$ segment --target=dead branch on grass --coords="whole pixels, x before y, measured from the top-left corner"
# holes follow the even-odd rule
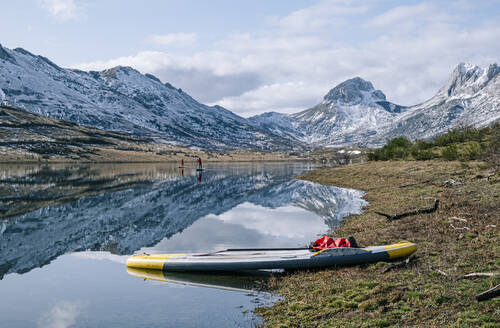
[[[473,272],[475,273],[470,273],[463,276],[458,279],[466,279],[480,277],[493,277],[500,276],[500,272]]]
[[[415,211],[407,212],[395,215],[394,216],[387,214],[375,211],[374,213],[385,217],[390,221],[392,221],[400,219],[405,217],[412,216],[420,214],[425,214],[432,213],[436,211],[438,207],[439,201],[438,199],[435,199],[434,205],[432,208],[428,208],[420,209]]]

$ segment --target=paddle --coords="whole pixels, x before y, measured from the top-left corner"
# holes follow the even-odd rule
[[[192,255],[195,256],[207,256],[219,253],[226,252],[250,251],[278,251],[299,250],[310,250],[313,248],[307,247],[291,247],[287,248],[250,248],[226,249],[208,253],[198,254]]]

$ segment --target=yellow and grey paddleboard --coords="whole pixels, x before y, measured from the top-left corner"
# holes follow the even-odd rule
[[[226,250],[203,254],[148,254],[131,256],[127,261],[127,267],[173,271],[233,271],[267,269],[303,269],[366,263],[400,258],[408,256],[415,252],[417,248],[416,244],[404,241],[395,244],[380,246],[371,246],[359,248],[330,248],[325,250],[314,252],[308,249],[276,250],[271,249],[247,250]]]

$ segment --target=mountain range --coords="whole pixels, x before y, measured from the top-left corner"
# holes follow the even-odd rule
[[[133,68],[119,66],[99,72],[61,68],[47,58],[33,54],[21,48],[11,49],[0,46],[0,101],[47,117],[67,120],[86,126],[126,133],[131,135],[151,137],[159,141],[185,146],[216,149],[254,148],[286,151],[318,147],[366,146],[371,147],[383,145],[387,139],[402,135],[412,139],[430,138],[458,125],[485,126],[500,119],[500,67],[495,63],[485,69],[469,64],[459,64],[443,87],[429,100],[413,106],[402,106],[388,101],[382,91],[376,90],[370,82],[358,77],[344,81],[328,92],[320,103],[313,107],[292,115],[270,112],[248,118],[243,118],[220,106],[208,106],[198,102],[182,90],[162,81],[150,74],[142,74]]]

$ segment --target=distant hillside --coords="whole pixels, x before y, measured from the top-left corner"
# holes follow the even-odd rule
[[[168,144],[155,142],[152,138],[133,137],[125,134],[80,126],[71,122],[48,118],[20,109],[7,106],[0,106],[0,162],[79,162],[83,161],[96,162],[153,162],[176,161],[181,159],[194,161],[198,156],[206,160],[224,161],[235,160],[280,160],[297,159],[299,157],[262,151],[241,151],[225,152],[203,151],[179,147]]]

